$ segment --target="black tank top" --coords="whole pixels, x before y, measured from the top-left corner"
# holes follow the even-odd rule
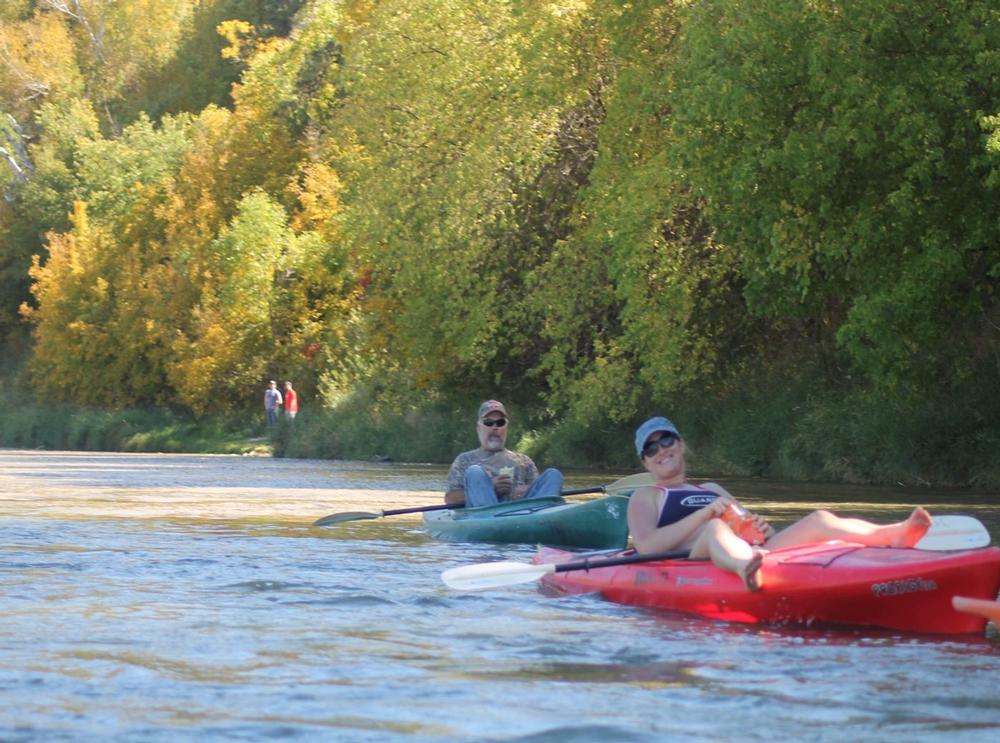
[[[672,524],[709,504],[719,497],[717,493],[703,488],[694,487],[668,488],[656,486],[666,494],[657,524],[658,528]]]

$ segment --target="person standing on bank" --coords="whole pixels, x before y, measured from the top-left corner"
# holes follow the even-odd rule
[[[284,383],[285,392],[284,395],[284,409],[286,418],[290,420],[294,420],[298,411],[298,401],[297,394],[289,380]]]
[[[480,444],[479,448],[459,454],[451,465],[445,497],[445,504],[474,507],[527,498],[558,495],[563,488],[563,475],[557,469],[547,469],[539,476],[535,463],[526,455],[508,450],[506,446],[509,417],[503,403],[489,399],[480,406],[477,416],[477,432]]]
[[[655,485],[638,488],[630,498],[627,517],[633,545],[640,554],[688,548],[691,559],[710,559],[717,567],[737,574],[750,592],[766,588],[766,576],[762,569],[763,559],[769,550],[829,540],[842,540],[866,545],[904,548],[913,547],[931,526],[932,518],[925,509],[917,506],[904,521],[881,525],[861,519],[842,517],[825,510],[816,510],[778,532],[760,516],[745,511],[731,494],[716,482],[692,484],[687,481],[685,457],[687,446],[674,424],[664,417],[653,417],[641,424],[635,433],[635,449],[644,467],[655,478]],[[734,529],[727,517],[734,505],[739,507],[741,524]],[[748,524],[754,536],[740,536]]]
[[[277,388],[277,382],[274,380],[270,380],[268,389],[264,392],[264,404],[268,428],[272,428],[277,424],[278,409],[282,404],[282,398],[281,394]]]

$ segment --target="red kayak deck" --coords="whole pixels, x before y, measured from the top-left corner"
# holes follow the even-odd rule
[[[842,542],[829,542],[772,551],[766,555],[762,566],[763,590],[749,593],[737,575],[718,569],[710,561],[674,560],[553,573],[542,578],[544,586],[561,593],[599,592],[608,600],[636,606],[673,610],[726,621],[775,624],[822,624],[879,627],[912,632],[943,633],[982,633],[987,619],[954,609],[951,602],[954,595],[993,600],[1000,589],[1000,547],[952,552],[935,552],[912,549],[875,548]],[[535,563],[565,563],[580,560],[581,554],[542,546],[535,559]]]

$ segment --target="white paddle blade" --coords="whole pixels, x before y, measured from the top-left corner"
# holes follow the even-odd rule
[[[555,572],[555,564],[544,564],[538,565],[516,562],[504,561],[463,566],[446,570],[441,575],[442,581],[453,590],[480,590],[532,582],[547,574]]]
[[[918,550],[943,551],[971,549],[984,547],[990,544],[991,540],[989,533],[983,524],[973,517],[961,515],[944,515],[933,517],[933,523],[924,536],[915,546]]]

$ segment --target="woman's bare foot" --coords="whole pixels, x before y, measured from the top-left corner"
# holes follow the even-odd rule
[[[922,507],[917,507],[906,520],[899,523],[899,532],[893,536],[890,546],[894,547],[909,548],[915,546],[925,534],[931,525],[933,520],[929,513]]]
[[[765,553],[764,550],[754,549],[751,557],[746,563],[738,572],[738,574],[749,592],[756,592],[761,590],[763,584],[760,570]]]

